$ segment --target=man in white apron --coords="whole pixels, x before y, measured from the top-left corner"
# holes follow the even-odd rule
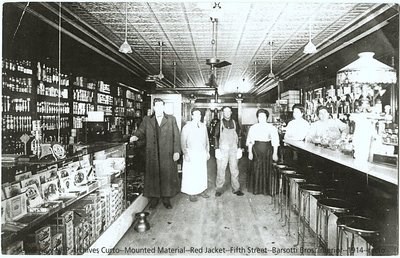
[[[238,161],[242,156],[242,151],[240,147],[240,143],[238,135],[240,135],[240,129],[236,122],[231,118],[232,112],[231,108],[226,106],[222,108],[223,113],[223,117],[219,123],[216,127],[215,138],[215,156],[217,160],[217,167],[216,190],[215,196],[217,197],[221,196],[223,192],[223,188],[225,181],[225,173],[227,165],[229,164],[231,176],[231,185],[234,193],[238,196],[243,196],[244,194],[240,189],[239,178]]]
[[[185,193],[189,195],[189,200],[193,202],[197,201],[199,196],[204,198],[208,198],[207,189],[208,180],[207,179],[207,161],[210,157],[209,152],[209,142],[207,129],[205,124],[201,122],[201,111],[195,107],[191,112],[192,117],[192,121],[190,121],[183,127],[181,135],[181,148],[184,155],[182,170],[182,181],[181,192]]]

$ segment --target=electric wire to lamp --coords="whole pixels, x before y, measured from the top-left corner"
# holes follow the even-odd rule
[[[274,72],[273,74],[272,63],[272,48],[273,42],[271,41],[269,42],[270,48],[270,72],[267,77],[267,78],[272,79],[276,78],[275,77]]]
[[[316,46],[312,43],[311,38],[311,22],[309,22],[309,40],[305,47],[304,48],[303,53],[306,54],[313,54],[317,52]]]
[[[128,12],[127,7],[128,9],[128,3],[125,3],[125,9],[126,13],[125,22],[125,39],[122,45],[120,46],[119,51],[120,52],[125,54],[132,53],[132,49],[130,45],[128,44],[127,39],[127,26],[128,20],[127,22],[128,16]]]

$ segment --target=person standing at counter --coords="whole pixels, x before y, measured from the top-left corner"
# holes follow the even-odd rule
[[[246,141],[246,145],[248,146],[248,156],[249,160],[252,160],[252,169],[248,172],[247,185],[248,191],[254,194],[271,194],[271,189],[269,189],[270,182],[269,182],[272,169],[272,160],[278,161],[278,157],[279,137],[277,128],[266,122],[269,116],[269,112],[263,109],[259,109],[256,114],[258,122],[250,127],[249,130]]]
[[[183,127],[181,135],[181,145],[183,154],[182,181],[181,192],[185,193],[189,195],[189,200],[193,202],[197,201],[197,194],[204,198],[209,198],[207,191],[208,180],[207,179],[207,161],[210,157],[209,150],[209,141],[207,129],[204,123],[201,123],[201,111],[195,108],[191,111],[192,121],[189,122]]]
[[[292,106],[293,116],[294,119],[289,122],[286,128],[284,139],[287,140],[303,141],[306,137],[309,132],[310,128],[310,126],[309,122],[304,119],[303,116],[304,112],[304,108],[301,104],[296,104]]]
[[[347,134],[349,130],[347,124],[344,123],[337,119],[331,119],[327,107],[323,106],[319,106],[317,109],[317,113],[319,118],[319,120],[311,124],[309,133],[306,138],[306,140],[315,143],[328,144],[329,142],[339,140],[343,134]]]
[[[217,197],[221,196],[223,192],[223,188],[225,181],[225,173],[227,165],[229,164],[231,176],[231,184],[233,189],[233,193],[239,196],[243,196],[244,194],[240,189],[239,176],[238,161],[242,156],[242,151],[240,147],[240,142],[239,138],[240,132],[240,128],[231,116],[232,112],[231,108],[227,106],[222,108],[223,114],[223,118],[219,121],[215,127],[215,157],[217,160],[217,167],[216,190],[215,196]]]
[[[288,140],[301,141],[305,140],[305,139],[308,134],[310,129],[310,123],[303,118],[304,112],[304,107],[300,104],[296,104],[292,106],[293,115],[293,119],[287,124],[284,140]],[[293,167],[295,161],[298,160],[298,156],[297,152],[290,148],[288,148],[285,143],[283,148],[284,158],[285,162]]]
[[[170,199],[180,191],[180,185],[177,167],[177,161],[179,160],[181,148],[180,143],[180,135],[175,116],[164,114],[165,104],[161,98],[155,98],[153,105],[154,111],[153,115],[149,117],[145,117],[137,130],[130,139],[131,142],[144,138],[146,139],[146,168],[144,178],[144,191],[143,195],[150,198],[150,208],[154,208],[158,205],[160,197],[167,210],[172,208]]]

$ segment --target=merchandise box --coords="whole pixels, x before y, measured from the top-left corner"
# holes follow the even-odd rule
[[[42,185],[41,187],[42,195],[45,200],[52,201],[56,200],[59,198],[58,185],[58,179],[53,179],[55,180],[52,180],[43,184]]]
[[[21,192],[26,194],[27,199],[29,208],[34,207],[36,207],[41,205],[45,202],[44,201],[40,193],[36,184],[32,184],[25,187],[21,188]]]
[[[31,213],[47,213],[54,209],[55,209],[59,208],[62,204],[62,202],[60,201],[47,201],[49,202],[45,202],[37,206],[33,207],[28,206],[28,211]]]
[[[25,253],[24,248],[23,241],[17,241],[12,243],[8,246],[6,248],[5,254],[8,255],[24,255]]]
[[[24,194],[20,194],[18,195],[10,198],[6,200],[6,220],[9,219],[12,221],[16,221],[20,219],[26,215],[27,214],[26,195]]]

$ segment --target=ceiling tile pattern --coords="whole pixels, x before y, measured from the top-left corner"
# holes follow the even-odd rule
[[[233,64],[216,70],[219,94],[239,91],[244,92],[253,91],[264,84],[270,71],[270,42],[272,42],[273,72],[278,73],[300,58],[304,58],[303,49],[308,42],[310,29],[313,43],[317,46],[324,44],[347,26],[377,6],[372,3],[359,3],[305,2],[301,3],[291,2],[286,3],[276,2],[222,2],[217,27],[217,56],[221,61],[225,60]],[[211,71],[210,66],[206,65],[206,59],[212,57],[212,25],[210,15],[213,3],[199,2],[127,2],[128,26],[128,42],[133,48],[131,58],[140,64],[142,68],[139,72],[144,80],[148,74],[159,74],[159,42],[163,41],[163,74],[170,87],[174,79],[174,62],[176,62],[176,87],[203,87],[208,80]],[[79,3],[62,3],[66,8],[75,13],[78,18],[84,21],[115,44],[116,49],[125,40],[125,2],[81,2]]]

